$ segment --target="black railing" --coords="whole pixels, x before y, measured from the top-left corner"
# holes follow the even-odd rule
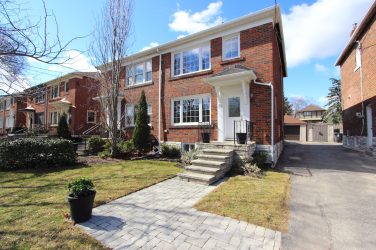
[[[249,121],[245,120],[237,120],[239,121],[234,121],[234,144],[238,143],[239,144],[247,144],[247,142],[252,140],[253,134],[253,123]]]
[[[210,122],[199,122],[198,125],[198,141],[206,143],[208,143],[210,142],[211,134],[211,127],[212,127]]]

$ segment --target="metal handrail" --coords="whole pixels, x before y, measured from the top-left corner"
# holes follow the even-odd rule
[[[253,123],[247,120],[235,120],[234,123],[234,144],[239,143],[239,139],[237,136],[237,134],[242,134],[242,137],[245,133],[245,144],[247,144],[247,142],[252,140],[253,134]],[[239,136],[240,138],[240,135]]]

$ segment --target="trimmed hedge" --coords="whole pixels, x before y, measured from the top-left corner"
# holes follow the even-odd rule
[[[76,155],[73,144],[70,140],[60,139],[23,138],[12,141],[0,141],[0,169],[5,170],[19,169],[36,168],[60,167],[74,164],[76,161]]]

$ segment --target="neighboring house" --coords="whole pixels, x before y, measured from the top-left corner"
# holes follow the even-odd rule
[[[307,132],[307,123],[290,115],[285,115],[284,118],[284,136],[286,140],[290,140],[306,142]]]
[[[326,110],[316,105],[311,104],[304,108],[296,112],[295,117],[305,122],[310,123],[315,123],[322,122],[323,120],[323,113]]]
[[[10,95],[0,96],[0,134],[5,134],[17,132],[21,131],[25,126],[25,115],[21,112],[18,111],[25,107],[24,97],[14,94],[16,95]]]
[[[22,110],[26,115],[26,121],[25,126],[30,130],[41,130],[48,131],[50,135],[55,135],[57,126],[62,113],[66,113],[68,122],[71,133],[80,135],[97,124],[100,120],[100,112],[99,103],[93,100],[97,93],[94,79],[91,77],[93,73],[87,72],[70,73],[42,84],[37,85],[25,90],[24,93],[27,98],[27,106]]]
[[[136,107],[142,91],[146,93],[151,132],[156,141],[179,145],[184,150],[191,150],[195,144],[201,141],[200,130],[203,124],[209,124],[211,141],[223,142],[227,141],[234,142],[234,122],[241,121],[248,121],[252,130],[252,139],[257,145],[257,149],[267,151],[272,162],[276,162],[282,149],[283,137],[283,78],[287,76],[283,33],[279,6],[265,9],[159,46],[146,50],[124,58],[126,76],[124,82],[124,124],[130,136],[135,122]]]
[[[336,62],[336,66],[340,66],[341,70],[342,98],[344,135],[343,145],[350,148],[367,152],[376,157],[376,58],[376,2],[374,2],[370,9],[358,27],[352,33],[350,40]]]

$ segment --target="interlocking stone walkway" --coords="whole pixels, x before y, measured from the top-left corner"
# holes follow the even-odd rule
[[[279,249],[281,242],[281,233],[233,219],[204,212],[198,211],[192,207],[198,200],[213,190],[216,186],[206,186],[182,181],[174,178],[126,196],[94,209],[92,219],[78,226],[108,247],[115,249],[234,249]]]

